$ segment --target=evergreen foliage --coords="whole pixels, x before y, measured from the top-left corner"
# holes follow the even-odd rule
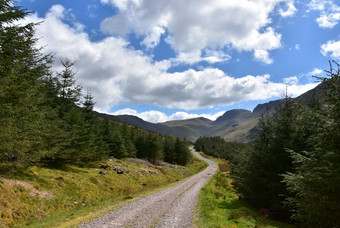
[[[177,137],[174,147],[175,151],[176,163],[180,164],[181,165],[185,165],[191,161],[192,157],[192,156],[189,150],[187,145],[186,145],[185,141],[178,138]]]
[[[209,137],[201,137],[196,140],[194,147],[196,151],[202,151],[206,154],[212,156],[228,160],[233,161],[236,154],[240,153],[240,150],[244,150],[250,146],[248,145],[236,142],[228,142],[218,136],[211,136]]]
[[[39,90],[41,87],[41,80],[44,75],[49,73],[50,56],[42,56],[37,48],[35,48],[36,40],[34,37],[34,24],[28,24],[24,26],[15,23],[23,18],[29,13],[15,6],[14,7],[11,0],[1,0],[0,3],[0,161],[9,164],[15,168],[19,166],[26,166],[33,162],[37,161],[46,154],[44,143],[44,139],[46,131],[45,117],[46,113],[40,106],[42,105],[44,98]]]
[[[289,220],[289,210],[282,205],[288,192],[284,183],[282,183],[283,178],[281,174],[292,171],[292,161],[290,155],[285,148],[291,148],[297,151],[301,151],[304,147],[304,142],[300,140],[304,136],[298,134],[297,127],[299,125],[300,117],[299,119],[300,108],[293,100],[286,95],[273,116],[262,115],[259,122],[259,126],[260,130],[252,149],[237,157],[236,162],[232,164],[232,169],[236,184],[236,188],[242,193],[244,198],[256,207],[268,209],[274,217],[284,220]]]
[[[287,95],[283,100],[282,105],[278,108],[273,116],[263,115],[260,119],[259,126],[260,130],[253,148],[238,154],[232,164],[232,173],[235,180],[235,185],[245,199],[256,207],[269,209],[274,217],[286,220],[290,217],[302,227],[337,227],[340,208],[339,204],[340,200],[339,194],[340,190],[340,172],[339,168],[340,160],[340,143],[339,139],[340,131],[340,94],[339,65],[335,63],[339,69],[327,71],[328,77],[322,79],[325,103],[323,104],[315,100],[309,102],[310,106],[304,107],[293,103]]]
[[[0,0],[0,170],[24,168],[33,165],[49,165],[58,166],[69,164],[84,166],[111,156],[118,158],[131,157],[143,158],[155,163],[161,160],[182,165],[188,164],[191,160],[191,155],[185,140],[172,137],[167,137],[96,116],[92,111],[95,103],[92,94],[88,93],[81,102],[82,90],[81,86],[77,85],[73,68],[74,63],[68,60],[60,61],[64,69],[57,74],[51,73],[52,55],[41,55],[40,49],[36,48],[35,24],[20,25],[16,23],[30,13],[13,5],[13,0]],[[290,216],[303,227],[337,227],[340,214],[340,139],[340,65],[334,63],[338,69],[333,69],[332,63],[326,78],[320,78],[324,84],[325,104],[313,100],[310,107],[303,107],[296,104],[286,95],[282,103],[273,116],[264,115],[260,118],[258,135],[255,144],[251,147],[237,143],[227,142],[218,137],[199,138],[195,144],[196,150],[230,161],[236,188],[241,192],[244,198],[256,207],[269,209],[272,215],[285,220]]]
[[[292,209],[293,219],[298,222],[303,227],[338,227],[340,214],[340,194],[340,142],[339,138],[340,134],[340,70],[339,64],[335,63],[338,70],[334,70],[331,65],[331,70],[326,72],[328,77],[321,79],[325,86],[324,92],[327,105],[323,106],[321,109],[317,108],[306,110],[302,113],[303,118],[310,121],[303,123],[299,128],[308,129],[312,133],[307,140],[308,144],[312,145],[301,153],[294,150],[289,150],[293,160],[294,167],[294,171],[284,175],[284,181],[287,185],[288,189],[292,194],[288,199],[288,204]]]
[[[0,141],[0,169],[4,171],[15,168],[23,168],[33,165],[61,166],[68,164],[83,166],[91,165],[92,162],[107,159],[110,155],[117,158],[136,157],[145,158],[155,163],[165,158],[171,162],[185,165],[190,161],[191,155],[187,148],[182,148],[185,143],[180,140],[180,144],[172,138],[163,136],[134,127],[96,116],[92,111],[95,104],[94,98],[89,91],[82,99],[82,87],[77,84],[73,68],[74,63],[69,60],[63,60],[59,63],[64,67],[61,72],[54,73],[50,70],[54,57],[50,55],[43,56],[36,47],[35,32],[34,28],[35,24],[21,25],[15,22],[23,19],[29,12],[13,5],[13,0],[0,0]],[[171,150],[164,150],[166,143]],[[176,151],[176,144],[182,145],[177,147],[179,151]],[[174,158],[171,154],[177,154]]]

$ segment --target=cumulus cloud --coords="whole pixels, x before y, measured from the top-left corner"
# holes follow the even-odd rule
[[[320,13],[320,15],[316,20],[318,24],[321,28],[332,28],[336,25],[337,25],[340,20],[340,6],[339,6],[333,2],[336,2],[332,0],[311,0],[308,5],[310,11],[312,10],[321,12]]]
[[[270,17],[270,13],[274,11],[279,3],[283,3],[286,7],[280,7],[279,12],[283,17],[290,16],[295,13],[294,0],[230,0],[226,1],[214,0],[185,0],[187,1],[175,0],[171,1],[165,0],[100,0],[105,4],[110,4],[119,9],[119,13],[104,20],[101,25],[101,30],[109,34],[116,35],[127,34],[132,31],[140,36],[145,37],[142,43],[151,48],[157,45],[162,35],[166,36],[165,39],[178,54],[180,61],[187,61],[191,64],[194,60],[199,61],[211,60],[216,61],[216,55],[211,58],[200,58],[206,48],[213,49],[219,49],[227,46],[242,51],[253,51],[255,58],[268,64],[272,63],[268,52],[281,47],[281,35],[276,33],[270,25],[271,21]],[[189,56],[191,58],[183,58]]]
[[[286,3],[286,8],[281,8],[280,7],[279,12],[282,17],[286,17],[293,16],[297,10],[295,6],[294,5],[294,0],[287,0]]]
[[[173,114],[169,115],[166,115],[165,113],[158,111],[153,110],[149,111],[141,112],[140,113],[135,110],[128,108],[116,111],[109,114],[116,115],[131,115],[136,116],[146,121],[154,123],[160,123],[175,120],[180,120],[196,118],[200,117],[204,117],[213,121],[217,119],[218,117],[223,115],[225,111],[221,111],[213,114],[204,114],[206,113],[200,114],[195,114],[184,112],[177,112]]]
[[[324,72],[323,70],[316,68],[314,68],[313,71],[309,72],[308,75],[313,76],[319,75],[320,74]]]
[[[212,64],[220,62],[225,62],[231,59],[231,56],[227,54],[220,50],[215,50],[207,49],[206,51],[205,49],[203,54],[197,53],[181,53],[175,58],[170,59],[171,62],[174,66],[183,64],[184,63],[188,64],[192,64],[204,61],[209,63]]]
[[[270,82],[270,75],[250,75],[239,78],[232,77],[217,68],[208,68],[200,70],[191,69],[181,72],[169,73],[170,61],[166,60],[158,62],[141,52],[132,48],[127,41],[122,38],[110,37],[97,42],[91,42],[87,34],[76,26],[69,25],[64,23],[65,10],[61,5],[56,5],[46,14],[45,18],[40,18],[35,14],[27,18],[28,22],[44,22],[37,27],[37,36],[42,37],[39,42],[39,46],[45,46],[45,53],[55,52],[57,58],[68,58],[76,62],[75,66],[78,79],[85,89],[90,88],[95,98],[97,109],[107,112],[113,107],[123,102],[133,104],[147,104],[170,108],[189,110],[201,108],[211,108],[217,105],[225,106],[244,101],[257,100],[262,100],[281,95],[286,88],[286,84]],[[292,95],[298,95],[312,88],[316,84],[298,85],[290,85]],[[148,119],[167,119],[167,117],[157,112],[150,112],[143,115],[148,114]],[[266,56],[266,52],[257,51],[259,55]],[[265,39],[253,42],[264,43]],[[219,55],[217,52],[211,55]]]
[[[284,83],[290,85],[296,85],[298,82],[298,78],[295,76],[291,76],[293,77],[288,77],[283,79]]]
[[[270,64],[274,61],[269,57],[269,55],[268,51],[264,50],[254,50],[254,57],[257,59],[259,59],[268,64]]]
[[[334,41],[329,41],[321,46],[321,52],[325,57],[329,52],[331,56],[332,57],[338,59],[340,58],[340,41],[336,41],[332,40]]]

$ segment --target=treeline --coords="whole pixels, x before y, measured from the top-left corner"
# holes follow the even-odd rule
[[[320,78],[322,85],[323,95],[322,100],[311,98],[308,106],[302,106],[286,95],[273,116],[263,115],[260,119],[259,126],[260,130],[252,149],[240,151],[231,165],[236,187],[241,193],[244,199],[256,207],[267,209],[273,217],[297,223],[301,227],[338,227],[340,215],[340,106],[340,67],[337,63],[333,62],[325,78]],[[334,64],[337,69],[333,68]]]
[[[206,154],[215,157],[225,159],[231,161],[233,161],[235,157],[238,153],[239,154],[241,150],[244,150],[250,147],[249,145],[241,143],[235,142],[228,142],[226,141],[222,138],[218,136],[212,136],[208,137],[201,137],[197,139],[194,145],[195,150],[198,151],[202,151]]]
[[[338,227],[340,215],[340,103],[340,66],[334,61],[325,78],[319,78],[322,84],[323,98],[311,97],[308,106],[303,106],[287,96],[283,99],[273,115],[263,114],[259,122],[259,130],[254,143],[251,147],[246,147],[236,151],[232,145],[217,137],[202,138],[198,139],[195,145],[197,149],[214,156],[229,159],[232,170],[232,175],[235,180],[235,186],[241,194],[242,198],[258,209],[266,210],[271,217],[285,221],[296,223],[300,227]],[[334,64],[337,69],[333,68]]]
[[[59,166],[67,164],[79,165],[83,166],[113,156],[117,158],[132,157],[144,158],[154,162],[161,160],[184,165],[190,161],[191,155],[185,141],[171,137],[167,137],[106,119],[101,118],[93,114],[94,100],[92,95],[89,91],[82,98],[82,87],[76,84],[75,74],[72,69],[73,63],[67,60],[60,61],[63,68],[62,72],[53,72],[51,68],[53,61],[53,55],[42,55],[40,49],[36,48],[37,39],[34,37],[36,24],[21,25],[17,22],[23,19],[29,12],[13,5],[13,0],[0,0],[0,141],[0,167],[5,170],[29,166],[35,164],[39,165]]]

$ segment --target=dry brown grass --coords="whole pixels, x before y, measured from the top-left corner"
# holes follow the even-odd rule
[[[39,190],[32,185],[26,182],[22,181],[7,179],[0,179],[2,180],[4,185],[5,185],[13,187],[18,186],[22,187],[30,193],[28,194],[32,197],[38,197],[42,199],[45,199],[50,200],[54,197],[52,193],[51,192],[43,191]]]
[[[228,163],[223,163],[225,164],[218,164],[220,171],[221,172],[230,172],[230,168]]]

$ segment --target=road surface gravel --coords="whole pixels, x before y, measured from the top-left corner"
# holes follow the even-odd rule
[[[185,228],[192,227],[192,222],[194,215],[194,210],[200,190],[209,179],[213,176],[217,169],[217,163],[203,157],[192,149],[195,156],[208,162],[209,166],[205,170],[186,179],[173,186],[147,196],[141,197],[135,201],[127,204],[116,210],[108,213],[105,215],[97,218],[88,223],[83,223],[79,228],[107,228],[130,227],[149,227],[166,228],[181,227]]]

